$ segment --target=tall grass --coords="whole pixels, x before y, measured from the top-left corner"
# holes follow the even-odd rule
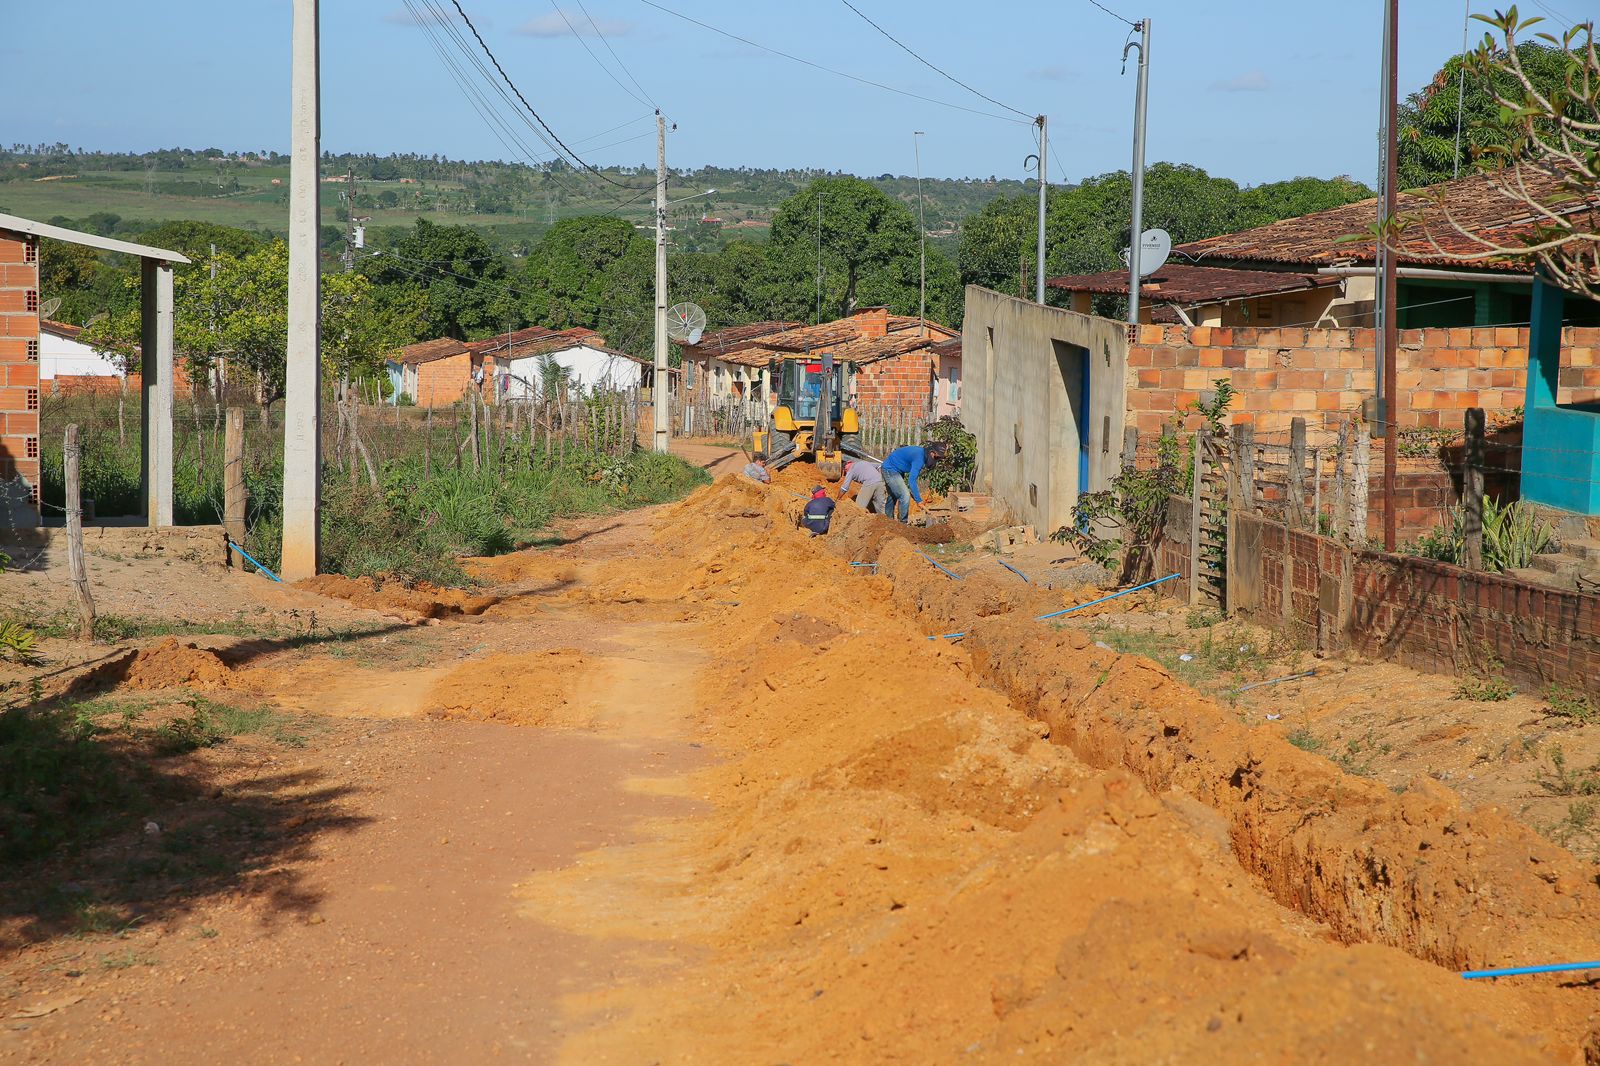
[[[467,449],[457,450],[456,430],[445,411],[425,433],[423,420],[396,418],[369,442],[380,484],[374,489],[361,468],[353,479],[343,461],[325,462],[323,485],[323,541],[325,569],[350,576],[385,574],[452,584],[466,580],[456,561],[460,556],[495,555],[531,541],[551,520],[669,501],[710,480],[703,471],[677,458],[623,448],[620,454],[596,451],[575,442],[482,432],[476,469]],[[137,425],[122,444],[114,413],[69,401],[58,410],[46,410],[42,486],[47,515],[60,513],[64,493],[59,426],[77,417],[83,426],[82,491],[102,517],[139,512],[140,463]],[[246,417],[247,550],[265,565],[275,567],[280,556],[282,479],[281,431]],[[212,421],[176,424],[174,508],[178,524],[220,523],[223,509],[223,469]],[[335,450],[325,436],[325,453]]]

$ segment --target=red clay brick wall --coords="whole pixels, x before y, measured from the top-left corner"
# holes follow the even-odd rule
[[[39,475],[39,377],[38,346],[39,330],[37,242],[21,234],[0,230],[0,481],[24,480],[29,487],[37,516]]]
[[[859,410],[902,410],[919,416],[928,414],[932,405],[931,383],[936,360],[925,350],[858,366],[856,373],[856,405]]]
[[[1534,690],[1552,682],[1600,696],[1600,595],[1533,587],[1496,574],[1469,572],[1448,564],[1371,552],[1356,552],[1351,643],[1364,654],[1389,659],[1423,670],[1450,673],[1492,671]]]
[[[466,395],[471,379],[471,354],[464,351],[459,354],[419,364],[417,370],[416,402],[421,407],[455,404]]]
[[[888,330],[888,312],[886,308],[873,308],[856,312],[850,316],[849,321],[857,327],[863,339],[872,339],[886,337]]]
[[[1173,412],[1195,400],[1219,378],[1227,378],[1238,392],[1231,409],[1233,422],[1252,422],[1259,431],[1286,431],[1293,416],[1306,416],[1312,432],[1341,418],[1357,411],[1374,386],[1374,331],[1370,329],[1237,328],[1142,325],[1128,353],[1129,415],[1141,433],[1154,433]],[[1528,335],[1526,328],[1474,327],[1401,331],[1397,377],[1403,396],[1399,419],[1401,427],[1459,426],[1466,407],[1482,407],[1492,416],[1523,405]],[[1563,331],[1562,402],[1600,388],[1600,328],[1582,327]]]

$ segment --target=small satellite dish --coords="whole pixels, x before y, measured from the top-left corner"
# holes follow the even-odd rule
[[[698,305],[691,303],[676,304],[667,311],[667,331],[670,339],[689,345],[697,344],[703,334],[707,321],[705,313]]]
[[[1141,277],[1147,277],[1166,263],[1172,251],[1172,241],[1169,233],[1162,229],[1152,229],[1144,231],[1141,241],[1140,272]],[[1126,265],[1129,261],[1130,255],[1128,249],[1124,249],[1120,256]]]
[[[62,297],[55,297],[42,302],[39,307],[39,313],[41,318],[46,319],[50,319],[59,309],[62,303]]]
[[[87,320],[84,325],[84,329],[91,329],[100,323],[109,320],[109,313],[103,311],[94,315]]]

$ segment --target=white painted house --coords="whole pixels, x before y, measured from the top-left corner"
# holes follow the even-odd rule
[[[111,359],[81,341],[82,327],[45,319],[40,321],[39,350],[40,376],[42,380],[50,380],[60,377],[98,377],[117,378],[122,376],[121,371]]]
[[[645,360],[605,346],[603,336],[581,327],[560,331],[535,327],[468,344],[475,365],[495,374],[494,386],[503,398],[524,399],[543,394],[542,368],[551,360],[565,369],[570,391],[583,393],[633,389],[648,385],[652,368]]]

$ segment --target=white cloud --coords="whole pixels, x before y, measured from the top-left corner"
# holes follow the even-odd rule
[[[1269,79],[1264,73],[1258,70],[1246,72],[1226,80],[1215,82],[1210,86],[1214,90],[1232,92],[1258,92],[1268,90],[1271,86]]]
[[[1078,77],[1078,73],[1075,69],[1061,65],[1050,65],[1041,68],[1037,68],[1029,72],[1030,76],[1036,79],[1061,82],[1074,80]]]
[[[629,35],[635,28],[635,24],[628,20],[599,17],[592,21],[581,11],[565,11],[559,13],[554,12],[536,17],[516,28],[515,32],[520,35],[541,38],[572,36],[595,37],[597,27],[599,32],[608,38]]]

